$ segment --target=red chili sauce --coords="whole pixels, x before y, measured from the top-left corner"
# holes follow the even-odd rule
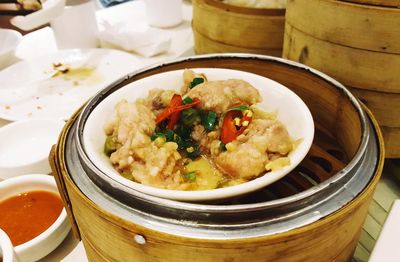
[[[14,246],[16,246],[26,242],[34,238],[42,233],[54,223],[60,214],[63,208],[63,204],[59,196],[54,193],[46,191],[31,191],[11,197],[0,202],[0,227],[6,232]]]

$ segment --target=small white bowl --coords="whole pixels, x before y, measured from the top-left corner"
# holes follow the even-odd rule
[[[46,230],[38,236],[27,242],[14,247],[14,249],[18,259],[22,262],[27,261],[36,261],[45,256],[55,249],[65,238],[70,230],[71,227],[66,214],[65,207],[57,219],[47,230]],[[29,175],[25,175],[12,178],[0,182],[0,201],[4,200],[10,197],[26,192],[38,190],[43,190],[58,193],[57,185],[53,176],[41,174],[31,174]]]
[[[0,69],[2,69],[14,62],[15,56],[15,50],[22,38],[22,34],[17,31],[9,29],[0,29]]]
[[[48,156],[52,146],[57,142],[57,139],[65,123],[64,121],[51,119],[29,119],[11,123],[1,128],[0,129],[0,179],[6,179],[14,176],[32,173],[50,173],[51,171],[48,159]]]
[[[16,256],[15,251],[11,242],[11,241],[6,233],[0,228],[0,256],[2,259],[0,261],[5,262],[19,262]]]
[[[115,105],[123,99],[133,101],[147,96],[149,91],[154,88],[179,90],[183,83],[182,76],[183,70],[170,71],[150,76],[131,83],[111,94],[98,105],[93,110],[88,117],[83,129],[82,144],[86,155],[96,168],[96,172],[102,172],[112,180],[146,194],[175,200],[188,201],[207,201],[232,197],[248,193],[262,188],[282,178],[297,166],[306,155],[310,148],[314,137],[314,124],[312,116],[307,106],[294,92],[277,82],[262,76],[247,72],[237,70],[213,68],[194,68],[195,72],[204,73],[210,81],[216,80],[239,79],[245,80],[258,89],[263,100],[258,106],[268,112],[277,112],[277,117],[286,127],[290,135],[294,140],[301,139],[301,143],[289,154],[290,164],[278,170],[269,172],[245,183],[229,187],[197,191],[168,190],[149,186],[134,182],[123,177],[114,169],[108,158],[104,154],[102,149],[106,138],[104,130],[105,124],[115,116]]]

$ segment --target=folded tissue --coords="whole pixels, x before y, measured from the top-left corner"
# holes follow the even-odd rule
[[[100,31],[98,36],[102,47],[110,47],[136,53],[145,57],[151,57],[168,51],[171,46],[171,36],[164,30],[148,26],[147,24],[137,24],[133,27],[122,23],[111,24],[105,20],[100,23],[103,30]]]

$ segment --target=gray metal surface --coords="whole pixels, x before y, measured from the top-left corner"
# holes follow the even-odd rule
[[[374,129],[368,118],[358,102],[341,84],[319,72],[299,64],[281,59],[264,56],[248,55],[229,55],[199,56],[172,61],[172,63],[197,59],[221,59],[229,57],[234,57],[240,59],[264,59],[309,71],[334,85],[348,96],[359,113],[363,130],[362,141],[357,152],[354,157],[344,169],[329,179],[307,190],[289,197],[268,201],[261,200],[254,203],[237,205],[228,203],[222,204],[197,204],[180,202],[149,196],[133,190],[113,180],[96,168],[86,156],[80,140],[85,120],[93,107],[99,103],[111,92],[115,91],[115,85],[130,77],[147,69],[140,70],[117,82],[101,92],[91,100],[83,111],[80,117],[68,134],[65,159],[70,175],[78,187],[84,194],[101,208],[133,223],[142,225],[156,231],[187,237],[213,239],[236,239],[270,235],[307,225],[336,211],[349,202],[363,190],[374,175],[379,155],[379,147]]]

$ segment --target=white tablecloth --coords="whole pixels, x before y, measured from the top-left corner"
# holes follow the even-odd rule
[[[193,39],[191,27],[192,10],[190,2],[184,1],[183,10],[183,22],[178,26],[164,30],[170,34],[172,39],[171,47],[169,52],[155,57],[147,58],[136,55],[139,59],[137,65],[137,69],[147,65],[179,57],[193,54]],[[55,52],[58,50],[52,29],[49,27],[45,27],[24,36],[16,51],[17,58],[21,60],[28,59],[33,59],[39,56]],[[99,9],[96,14],[100,29],[102,20],[112,23],[117,22],[122,22],[134,26],[140,21],[137,19],[143,19],[145,11],[143,10],[144,6],[141,0],[137,0],[124,3],[119,5],[104,9]],[[45,262],[61,261],[68,262],[78,262],[87,261],[86,254],[81,241],[76,240],[73,236],[71,231],[67,237],[60,246],[47,256],[40,261]],[[11,122],[0,119],[0,127],[6,125]]]

